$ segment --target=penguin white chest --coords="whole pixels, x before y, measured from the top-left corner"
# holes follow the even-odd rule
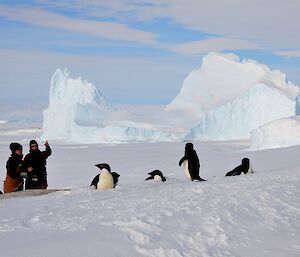
[[[111,173],[107,170],[106,169],[102,169],[99,178],[99,182],[97,184],[97,189],[103,190],[113,188],[114,186],[113,178]]]
[[[156,181],[162,181],[162,179],[159,175],[155,175],[153,179]]]
[[[186,177],[188,178],[186,179],[192,180],[191,177],[189,170],[188,164],[188,160],[186,160],[181,164],[183,165],[183,169]]]

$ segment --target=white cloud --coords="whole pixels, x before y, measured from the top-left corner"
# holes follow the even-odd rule
[[[174,45],[171,49],[172,51],[183,54],[203,54],[212,51],[238,50],[247,49],[259,49],[259,47],[254,43],[249,41],[227,38],[214,38],[210,39],[202,40],[192,42]]]
[[[135,42],[150,44],[154,44],[156,41],[157,35],[153,33],[143,31],[129,28],[128,26],[122,24],[109,22],[103,22],[87,20],[77,20],[56,14],[43,10],[39,9],[27,8],[21,8],[9,7],[4,5],[0,5],[0,16],[4,17],[9,20],[18,21],[24,22],[33,25],[43,27],[59,29],[82,33],[106,38],[116,40]]]
[[[288,58],[300,58],[300,50],[296,51],[298,50],[294,51],[278,51],[274,53],[276,54],[283,57]]]
[[[108,39],[135,42],[151,45],[152,47],[164,49],[183,54],[202,54],[211,51],[221,51],[241,49],[259,49],[258,45],[252,42],[245,40],[229,38],[217,38],[201,40],[179,44],[164,44],[157,41],[158,35],[153,33],[132,29],[123,24],[108,22],[103,22],[79,19],[73,19],[47,11],[40,9],[15,7],[11,7],[0,5],[0,15],[10,20],[19,21],[33,25],[42,27],[60,29],[103,37]],[[125,8],[124,5],[126,2],[113,1],[113,2],[97,4],[93,1],[82,2],[77,0],[77,8],[85,6],[87,10],[91,8],[95,11],[101,6],[106,8],[103,9],[108,9],[110,13],[117,16],[117,13],[126,10],[129,12],[133,12],[140,8],[145,11],[141,12],[144,14],[149,6],[134,5],[130,7]],[[53,1],[52,5],[58,6],[66,8],[69,2],[57,2]],[[37,2],[46,4],[48,1],[39,1]]]
[[[112,17],[116,20],[121,20],[125,21],[132,20],[136,20],[137,14],[152,5],[148,0],[141,0],[137,1],[127,0],[114,0],[106,1],[84,0],[71,0],[73,1],[65,0],[35,0],[34,2],[44,7],[49,7],[72,10],[89,15],[103,18],[107,17],[111,18]]]
[[[145,21],[157,18],[166,18],[188,29],[207,33],[222,38],[227,38],[241,40],[242,49],[247,48],[247,41],[250,45],[250,49],[257,48],[253,44],[275,52],[279,49],[286,49],[295,53],[300,50],[300,35],[299,31],[300,17],[299,13],[300,7],[300,1],[290,0],[283,1],[265,0],[254,0],[250,1],[244,0],[239,1],[233,0],[220,1],[218,0],[191,0],[187,1],[183,0],[142,0],[138,1],[124,0],[99,1],[87,0],[79,0],[70,2],[66,0],[58,1],[40,0],[37,2],[55,6],[74,8],[81,9],[94,15],[101,17],[111,16],[116,20],[122,20],[123,22],[144,20]],[[179,46],[176,48],[192,48],[199,43],[191,42],[186,45]],[[212,50],[217,51],[221,47],[217,46]],[[190,50],[181,50],[184,52],[194,52]],[[206,44],[206,40],[199,44]],[[292,53],[290,57],[295,56]],[[228,45],[235,45],[231,43]]]
[[[242,1],[230,0],[222,1],[214,0],[204,1],[192,0],[188,1],[178,0],[154,0],[155,6],[151,6],[138,15],[146,19],[150,19],[160,17],[167,17],[189,29],[204,32],[222,37],[253,41],[263,46],[266,46],[272,49],[277,48],[299,48],[300,42],[299,26],[300,22],[299,9],[300,11],[300,1],[290,0],[282,1],[264,0]]]

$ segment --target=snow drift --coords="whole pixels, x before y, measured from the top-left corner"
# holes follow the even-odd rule
[[[138,123],[130,120],[133,116],[131,113],[116,107],[109,103],[93,84],[86,81],[80,78],[74,79],[70,78],[69,72],[65,69],[64,71],[57,69],[52,78],[49,95],[49,107],[44,111],[43,130],[42,139],[46,139],[59,140],[80,143],[81,142],[87,143],[128,142],[144,142],[169,141],[174,140],[172,134],[154,130],[149,124]]]
[[[278,148],[291,146],[300,144],[300,116],[293,116],[295,117],[279,119],[267,124],[252,131],[251,132],[251,149],[255,150],[259,150],[271,148]]]
[[[202,66],[198,69],[191,72],[184,82],[181,91],[165,109],[169,113],[178,113],[193,120],[198,120],[197,124],[188,131],[185,136],[185,140],[222,140],[244,138],[250,138],[250,131],[273,120],[281,118],[295,115],[296,103],[296,99],[299,89],[290,82],[286,82],[286,75],[277,70],[272,71],[266,66],[258,63],[252,60],[246,60],[240,61],[238,56],[231,54],[226,54],[210,53],[203,58]]]

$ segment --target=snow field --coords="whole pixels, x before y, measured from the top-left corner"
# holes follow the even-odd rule
[[[49,188],[70,188],[71,191],[55,192],[47,195],[0,199],[0,245],[3,256],[53,256],[157,256],[161,257],[194,256],[214,257],[225,256],[252,256],[297,257],[300,252],[300,204],[300,173],[299,146],[261,151],[249,151],[249,141],[213,142],[198,142],[194,144],[201,162],[201,175],[208,182],[191,182],[186,179],[178,162],[184,151],[184,143],[123,144],[119,145],[78,145],[56,144],[49,142],[54,154],[48,158],[48,167]],[[98,171],[94,164],[105,161],[121,176],[116,189],[101,191],[90,190],[89,184]],[[23,142],[24,153],[27,153],[27,142],[39,134],[35,132],[31,134],[20,133],[16,136],[1,133],[0,150],[0,161],[3,168],[8,157],[8,142],[15,141]],[[225,173],[238,165],[244,156],[249,157],[256,172],[251,175],[244,175],[236,177],[224,177]],[[150,170],[160,169],[167,178],[167,182],[144,181]],[[2,169],[1,174],[3,178],[6,171]]]

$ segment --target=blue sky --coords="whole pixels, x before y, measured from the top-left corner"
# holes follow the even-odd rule
[[[226,0],[222,1],[214,0],[112,0],[108,1],[80,0],[62,0],[0,1],[0,105],[29,103],[47,105],[50,80],[56,68],[68,68],[72,77],[80,76],[96,85],[111,103],[130,104],[167,104],[177,95],[185,78],[191,70],[201,65],[202,56],[211,51],[235,53],[242,58],[250,58],[286,73],[289,80],[300,86],[300,14],[300,2],[292,0],[281,1],[265,0]]]

